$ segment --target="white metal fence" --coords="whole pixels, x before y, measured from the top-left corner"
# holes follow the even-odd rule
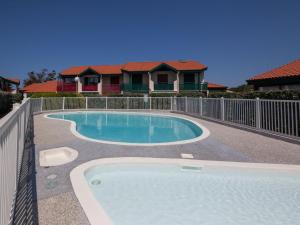
[[[0,225],[6,225],[10,223],[12,218],[15,199],[16,193],[20,172],[24,147],[26,131],[30,114],[30,101],[26,100],[19,108],[16,108],[3,118],[0,121]]]
[[[258,130],[273,134],[279,135],[293,139],[300,140],[300,101],[280,100],[246,99],[205,98],[179,97],[74,97],[57,97],[53,98],[49,98],[31,99],[33,112],[40,112],[58,110],[148,110],[166,110],[180,112],[200,117],[219,121],[225,123]]]
[[[72,97],[58,97],[54,98],[42,98],[26,100],[18,109],[15,109],[6,116],[0,120],[0,221],[0,225],[9,225],[14,207],[14,201],[19,177],[27,126],[31,113],[37,113],[51,111],[80,110],[164,110],[180,112],[203,118],[211,119],[225,123],[241,126],[287,137],[295,140],[300,141],[300,101],[276,100],[242,99],[209,98],[167,97],[80,97],[76,98]]]

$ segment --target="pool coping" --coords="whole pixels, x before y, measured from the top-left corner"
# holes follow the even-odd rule
[[[300,165],[278,164],[252,163],[239,162],[217,161],[186,159],[153,158],[137,157],[122,157],[120,158],[107,158],[92,160],[84,163],[78,166],[72,170],[70,174],[70,178],[74,192],[80,203],[91,225],[114,225],[114,224],[104,209],[94,196],[91,190],[85,177],[85,173],[90,169],[97,166],[101,165],[110,164],[120,164],[124,163],[129,164],[174,164],[184,166],[195,166],[202,167],[206,166],[217,167],[223,167],[257,169],[282,170],[300,171]]]
[[[191,119],[187,118],[182,115],[178,114],[175,115],[167,113],[151,112],[143,112],[121,111],[106,111],[101,110],[97,111],[84,111],[80,110],[82,111],[69,111],[67,112],[63,111],[45,114],[44,117],[48,119],[59,120],[70,122],[70,129],[72,134],[81,139],[83,139],[89,141],[101,143],[106,144],[122,145],[129,146],[155,146],[178,145],[191,143],[195,142],[200,141],[208,137],[210,134],[209,130],[206,127],[199,123]],[[154,116],[169,117],[178,118],[189,121],[198,127],[202,130],[202,134],[198,137],[186,140],[170,142],[156,143],[135,143],[119,142],[100,140],[95,139],[87,137],[79,133],[76,128],[76,123],[73,121],[65,119],[54,118],[48,117],[50,115],[64,113],[66,114],[83,113],[97,113],[102,112],[100,113],[127,114],[152,115]]]

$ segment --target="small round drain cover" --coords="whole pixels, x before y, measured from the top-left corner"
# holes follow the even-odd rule
[[[57,176],[56,174],[55,174],[51,174],[46,177],[48,180],[53,180],[58,177]]]
[[[58,184],[58,182],[56,181],[51,180],[46,183],[46,187],[47,189],[51,189],[55,188]]]
[[[101,184],[101,180],[97,179],[95,179],[91,181],[91,185],[96,186]]]

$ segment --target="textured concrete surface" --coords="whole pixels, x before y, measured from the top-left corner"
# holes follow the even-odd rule
[[[56,225],[88,225],[89,223],[76,197],[72,191],[67,193],[63,193],[47,199],[41,200],[38,202],[39,220],[39,224]]]
[[[195,159],[249,162],[284,163],[291,164],[300,164],[300,146],[249,132],[211,122],[201,120],[186,116],[197,121],[210,130],[211,134],[208,138],[201,141],[188,144],[171,146],[142,147],[132,146],[123,146],[97,143],[77,138],[70,131],[70,123],[66,121],[52,120],[45,118],[43,114],[35,116],[35,128],[36,160],[40,151],[45,149],[65,146],[73,148],[79,152],[78,158],[72,162],[61,166],[45,168],[40,167],[38,162],[36,163],[37,167],[37,193],[39,208],[39,220],[41,225],[46,224],[86,224],[86,218],[76,198],[73,193],[71,183],[69,177],[70,171],[78,165],[90,160],[99,158],[116,157],[134,157],[181,158],[180,153],[188,153],[193,154]],[[56,175],[56,179],[47,179],[48,175]],[[59,214],[65,212],[64,216]]]

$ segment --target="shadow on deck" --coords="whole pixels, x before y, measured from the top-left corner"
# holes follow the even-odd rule
[[[20,174],[16,199],[14,216],[12,225],[37,225],[38,223],[37,195],[36,188],[36,182],[35,159],[35,155],[34,134],[34,121],[32,116],[29,121],[26,136],[25,146],[24,150],[23,157]]]

